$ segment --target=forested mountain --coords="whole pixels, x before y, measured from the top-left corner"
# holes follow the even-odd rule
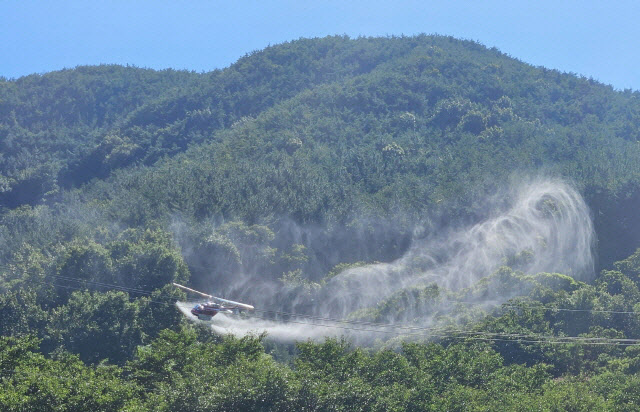
[[[616,409],[637,407],[640,277],[640,217],[635,213],[640,197],[640,92],[618,91],[590,79],[530,65],[479,44],[447,37],[422,35],[413,37],[301,39],[250,53],[226,69],[205,73],[112,66],[83,67],[0,81],[0,361],[2,410],[301,410],[377,410]],[[344,322],[351,343],[336,337],[321,343],[304,340],[295,345],[269,337],[222,337],[185,319],[172,303],[186,296],[170,287],[176,281],[242,300],[287,316],[277,322],[295,326],[294,314],[307,316],[302,323],[320,319]],[[389,335],[349,332],[382,324],[400,326]]]

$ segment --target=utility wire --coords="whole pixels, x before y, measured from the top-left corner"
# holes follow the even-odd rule
[[[510,303],[506,302],[501,304],[497,304],[494,306],[528,309],[564,312],[577,312],[600,313],[607,314],[640,315],[640,312],[632,311],[603,310],[595,309],[585,309],[563,308],[527,304],[526,302],[520,303]],[[80,283],[86,283],[133,293],[151,295],[152,291],[141,289],[106,283],[57,275],[45,275],[47,276]],[[445,299],[441,299],[433,303],[444,302],[456,304],[481,305],[486,305],[486,302],[460,301]],[[300,316],[298,314],[283,312],[279,312],[289,316]],[[0,265],[0,267],[9,267],[6,265]],[[321,318],[319,320],[326,320]]]
[[[63,280],[81,283],[89,283],[101,286],[107,287],[124,291],[128,291],[134,293],[149,295],[153,294],[152,292],[145,290],[116,285],[94,281],[87,280],[70,277],[57,275],[48,275],[48,276],[56,278]]]
[[[522,338],[507,339],[512,334],[506,334],[483,332],[488,336],[460,336],[455,334],[441,333],[410,333],[404,334],[404,336],[414,336],[448,338],[468,340],[475,340],[495,342],[536,343],[559,344],[573,344],[575,343],[593,345],[604,345],[631,346],[640,344],[640,339],[621,339],[599,338],[573,337],[540,336],[538,335],[514,335]],[[335,328],[365,332],[384,333],[395,334],[397,332],[372,329],[357,328],[346,326],[321,324],[295,321],[288,321],[291,323],[331,328]]]
[[[362,326],[368,326],[382,328],[387,328],[400,329],[412,331],[419,331],[430,330],[428,331],[442,330],[442,328],[413,326],[409,325],[399,325],[377,322],[350,320],[324,317],[302,314],[280,311],[274,311],[255,309],[255,312],[307,319],[319,321],[338,323],[351,324]],[[113,287],[123,291],[132,291],[138,293],[151,294],[151,292],[144,290],[103,283],[60,276],[51,275],[54,277],[72,280],[77,282],[95,284],[104,287]],[[477,331],[465,331],[453,329],[451,332],[473,334],[483,334],[483,332]],[[71,289],[84,290],[84,288],[70,287],[72,286],[55,285],[57,286]],[[154,301],[154,300],[149,301],[156,304],[173,305],[173,303]],[[520,337],[529,335],[508,334],[504,336]],[[635,312],[623,312],[628,313],[639,314]],[[278,319],[270,319],[263,317],[264,319],[273,320]],[[40,283],[49,283],[47,282],[37,282]]]
[[[31,283],[35,283],[47,285],[60,288],[68,289],[72,290],[83,291],[87,290],[87,287],[83,287],[64,285],[55,284],[50,282],[40,281],[35,281],[35,280]],[[163,305],[170,306],[174,306],[174,303],[170,302],[163,302],[151,300],[147,300],[147,302]],[[117,290],[120,291],[126,291],[124,290]]]
[[[319,321],[336,323],[339,325],[333,325],[286,320],[285,323],[291,323],[367,332],[397,334],[397,328],[411,331],[404,336],[423,336],[490,341],[502,341],[528,343],[547,343],[554,344],[579,342],[585,344],[614,344],[620,346],[636,345],[640,343],[640,339],[605,338],[599,337],[592,338],[586,337],[567,337],[491,332],[458,330],[439,327],[425,327],[401,325],[320,317],[315,316],[276,311],[254,310],[260,313],[267,313],[302,318]],[[57,277],[83,283],[95,284],[101,287],[115,287],[122,291],[130,290],[140,293],[151,294],[150,291],[91,281],[53,275]],[[32,281],[36,283],[45,284],[52,286],[75,290],[86,290],[86,288],[55,284],[50,282],[38,281]],[[395,330],[366,329],[361,327],[347,326],[341,326],[338,324],[349,324],[359,326],[368,326],[378,328],[390,328]],[[148,300],[148,302],[162,305],[173,306],[173,303]],[[254,316],[267,320],[275,320],[262,316]],[[636,314],[636,312],[624,312]]]

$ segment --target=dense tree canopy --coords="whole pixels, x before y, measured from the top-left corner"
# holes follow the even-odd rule
[[[205,73],[112,66],[81,67],[0,82],[0,409],[5,410],[519,410],[634,410],[640,403],[640,301],[640,93],[617,90],[589,79],[529,65],[477,43],[440,36],[413,37],[300,39],[248,54],[224,70]],[[578,279],[578,274],[529,271],[534,249],[505,251],[498,265],[463,287],[427,281],[394,290],[383,299],[347,314],[346,327],[371,328],[380,323],[402,323],[392,336],[351,341],[346,337],[283,343],[264,336],[218,336],[207,327],[187,321],[173,304],[187,296],[171,287],[172,281],[277,304],[281,323],[295,322],[292,312],[309,316],[331,294],[343,273],[354,273],[404,257],[407,267],[424,268],[439,260],[405,256],[416,244],[489,219],[496,212],[486,205],[507,203],[512,195],[504,188],[540,174],[570,182],[586,200],[597,233],[595,277]],[[552,220],[561,218],[557,203],[546,198],[534,209]],[[539,238],[540,250],[554,246]]]

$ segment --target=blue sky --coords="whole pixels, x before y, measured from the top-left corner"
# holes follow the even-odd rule
[[[475,40],[529,63],[587,76],[621,89],[630,88],[640,90],[640,1],[497,1],[346,1],[204,1],[120,0],[102,1],[6,1],[0,3],[0,76],[11,78],[81,65],[107,63],[130,64],[142,67],[186,69],[200,72],[228,66],[244,54],[267,46],[302,37],[319,37],[332,34],[375,36],[427,33],[436,33]]]

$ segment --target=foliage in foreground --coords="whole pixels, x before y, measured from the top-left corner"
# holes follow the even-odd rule
[[[176,332],[165,331],[149,345],[140,347],[134,359],[122,367],[101,365],[86,366],[73,355],[59,354],[50,360],[37,352],[37,341],[31,338],[1,338],[0,354],[2,370],[0,407],[7,411],[145,410],[188,411],[223,410],[321,410],[377,411],[402,410],[543,410],[631,410],[640,398],[640,375],[619,365],[632,361],[636,354],[631,352],[593,374],[562,375],[554,379],[549,365],[541,363],[531,367],[509,363],[487,343],[463,342],[448,344],[405,344],[400,352],[385,350],[371,353],[351,346],[343,340],[330,339],[322,343],[303,342],[296,346],[297,355],[291,367],[281,364],[264,352],[260,337],[200,339],[191,327]],[[576,358],[580,357],[578,346],[566,348]]]
[[[640,399],[640,367],[638,346],[609,341],[595,346],[572,340],[562,343],[552,343],[563,336],[634,338],[640,329],[637,309],[639,251],[615,265],[620,271],[604,271],[593,287],[559,274],[523,275],[505,267],[482,283],[476,293],[500,279],[533,284],[528,299],[515,300],[471,325],[478,332],[503,334],[494,338],[451,334],[446,338],[430,342],[406,341],[394,350],[357,348],[344,339],[328,338],[323,342],[301,341],[293,347],[269,341],[267,336],[218,337],[206,327],[185,322],[157,332],[142,345],[144,330],[135,327],[146,318],[138,309],[144,300],[129,301],[123,292],[89,293],[73,292],[68,303],[51,313],[44,339],[34,337],[38,326],[15,331],[15,337],[0,337],[0,409],[9,411],[142,410],[190,411],[209,410],[360,410],[365,411],[400,410],[633,410]],[[11,302],[20,294],[4,298],[0,310],[4,322],[16,309]],[[524,335],[530,338],[509,337],[510,333]],[[538,335],[540,342],[528,342]]]
[[[636,339],[640,336],[640,250],[618,263],[638,247],[640,183],[640,101],[638,92],[619,92],[588,79],[530,66],[476,43],[438,36],[303,39],[247,55],[227,69],[204,74],[106,66],[86,67],[0,82],[0,410],[127,410],[635,410],[640,404],[639,347],[614,344],[527,342],[510,336]],[[359,349],[340,339],[281,346],[262,337],[224,338],[185,323],[172,302],[185,296],[168,286],[175,281],[222,289],[247,272],[283,286],[282,302],[294,301],[296,294],[312,294],[343,269],[375,261],[390,262],[408,249],[415,227],[435,228],[479,221],[488,214],[483,200],[515,175],[541,171],[575,182],[592,209],[599,240],[597,248],[603,270],[591,286],[559,274],[526,274],[505,266],[466,291],[448,291],[429,285],[402,291],[359,315],[370,320],[390,321],[408,304],[419,304],[422,311],[475,332],[503,334],[504,339],[484,341],[454,335],[439,341],[402,343],[391,349]],[[460,299],[518,287],[527,294],[496,310],[443,312],[438,298]]]

